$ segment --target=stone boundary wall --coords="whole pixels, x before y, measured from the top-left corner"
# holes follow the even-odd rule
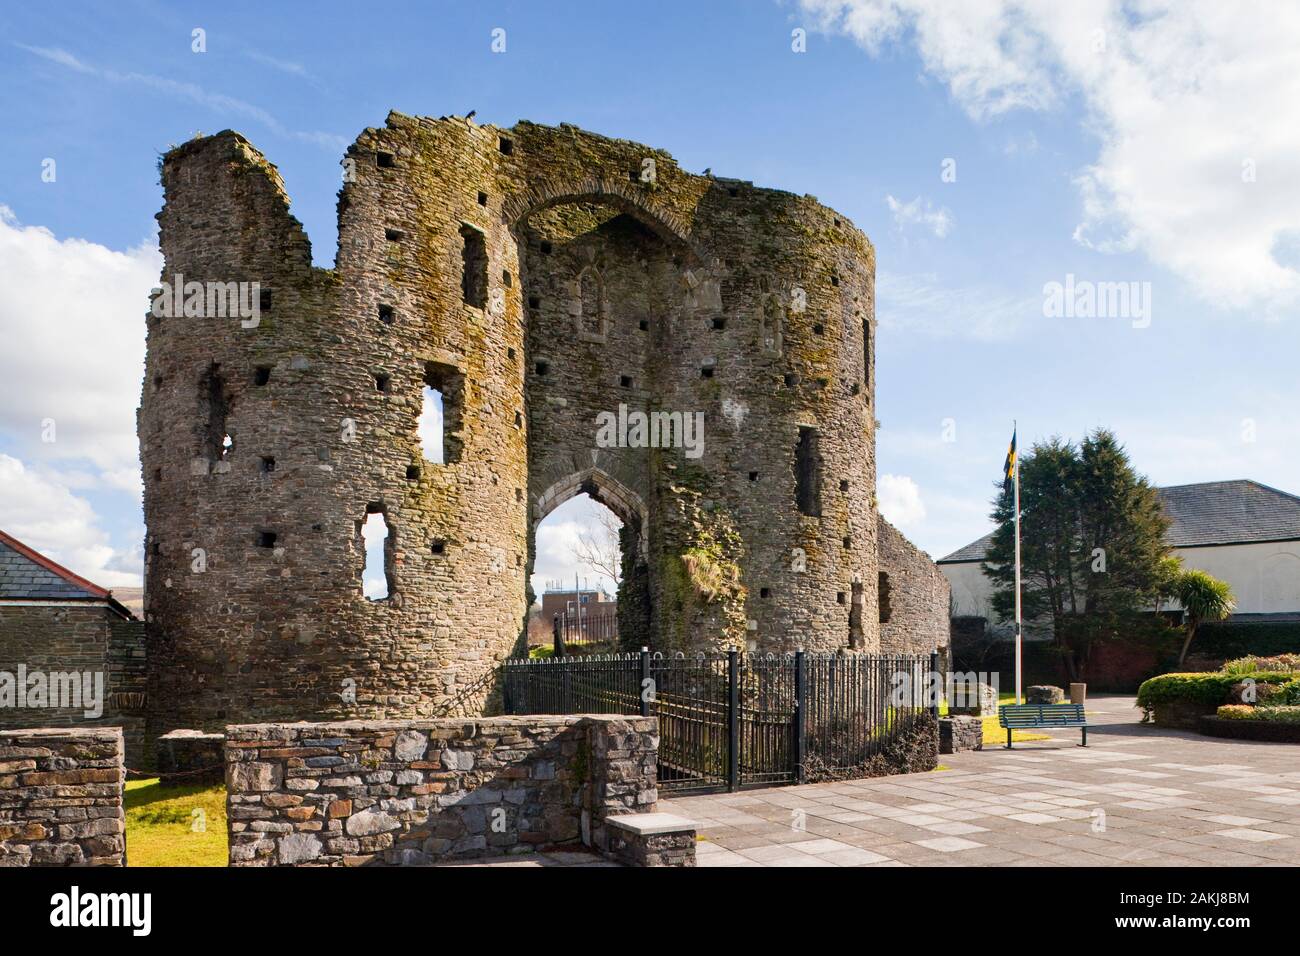
[[[75,729],[54,728],[11,731],[0,731],[0,866],[125,866],[125,827],[123,796],[125,778],[123,734],[119,728]]]
[[[575,715],[323,723],[230,725],[226,729],[226,779],[230,866],[313,865],[321,866],[422,865],[445,859],[516,854],[555,844],[584,843],[604,853],[607,849],[606,818],[610,815],[656,811],[658,728],[656,718]]]
[[[937,650],[946,655],[950,642],[950,586],[946,578],[930,558],[881,516],[878,521],[877,547],[879,574],[880,652],[886,654],[909,654],[928,653]]]

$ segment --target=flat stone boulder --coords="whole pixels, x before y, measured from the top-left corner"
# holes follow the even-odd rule
[[[318,858],[321,854],[323,849],[319,839],[311,833],[293,833],[283,837],[278,844],[279,864],[284,865],[292,865]]]
[[[365,810],[346,818],[345,829],[348,834],[354,836],[368,836],[387,832],[400,828],[401,824],[392,816],[381,811]]]
[[[1065,699],[1065,692],[1061,687],[1053,685],[1034,685],[1026,688],[1026,702],[1032,704],[1054,704],[1063,703]]]

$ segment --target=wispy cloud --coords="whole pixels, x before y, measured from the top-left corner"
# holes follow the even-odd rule
[[[307,79],[314,78],[304,65],[295,61],[279,58],[254,49],[247,49],[244,54],[250,59],[260,64],[287,74]]]
[[[877,278],[877,314],[881,328],[940,337],[963,337],[986,341],[997,341],[1012,338],[1032,322],[1042,318],[1042,296],[1016,296],[988,288],[949,285],[936,274],[902,274],[880,271]]]
[[[949,210],[943,207],[935,207],[930,200],[917,197],[909,202],[900,201],[892,195],[887,195],[886,202],[890,210],[897,228],[901,231],[905,231],[914,226],[919,226],[930,232],[937,238],[946,238],[955,223]]]
[[[154,74],[132,71],[124,72],[90,65],[63,48],[39,47],[16,43],[18,47],[34,55],[79,73],[104,79],[110,82],[145,87],[172,98],[188,100],[222,115],[240,117],[258,123],[278,135],[319,146],[336,153],[346,149],[347,141],[345,137],[320,131],[305,131],[289,128],[267,110],[241,99],[208,90],[194,83],[180,81]]]

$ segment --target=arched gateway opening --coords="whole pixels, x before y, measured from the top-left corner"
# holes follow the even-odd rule
[[[648,587],[649,520],[641,497],[609,475],[593,468],[556,481],[537,500],[530,515],[529,534],[530,554],[534,555],[533,589],[540,604],[538,625],[549,643],[557,625],[567,641],[595,645],[601,650],[624,650],[645,645],[652,640],[652,619]],[[549,524],[554,530],[553,540],[542,541],[542,528]]]
[[[672,449],[646,447],[622,434],[600,433],[599,422],[687,399],[664,394],[664,385],[676,380],[677,367],[667,347],[694,309],[702,274],[698,257],[683,237],[679,227],[636,196],[627,196],[610,185],[576,188],[554,187],[537,190],[531,208],[514,218],[526,328],[525,395],[529,475],[529,554],[536,563],[538,526],[561,505],[585,494],[617,517],[620,581],[617,590],[619,644],[624,648],[659,645],[651,599],[656,530],[652,515],[657,477]]]

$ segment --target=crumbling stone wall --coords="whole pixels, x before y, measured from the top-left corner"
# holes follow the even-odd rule
[[[878,588],[884,593],[880,618],[880,650],[885,653],[910,654],[928,653],[937,649],[945,659],[949,645],[949,583],[926,554],[918,549],[881,516],[879,520],[879,569]]]
[[[0,729],[47,727],[89,728],[111,726],[122,727],[128,765],[139,768],[147,765],[150,750],[145,739],[146,667],[144,622],[126,620],[104,605],[13,605],[0,606],[0,671],[17,677],[22,666],[29,678],[38,672],[47,679],[54,674],[102,675],[103,687],[102,714],[97,718],[85,717],[88,707],[19,706],[0,695]]]
[[[656,718],[593,716],[585,717],[499,717],[473,722],[454,720],[229,726],[226,731],[226,770],[231,866],[306,865],[352,866],[426,864],[440,859],[515,854],[549,845],[581,842],[602,850],[606,845],[605,818],[619,813],[653,813],[656,803],[657,722]]]
[[[666,152],[564,126],[481,126],[465,118],[416,118],[392,112],[385,127],[364,130],[345,156],[335,268],[317,269],[275,167],[236,132],[196,139],[168,153],[160,164],[166,204],[159,216],[166,281],[259,281],[271,296],[254,328],[230,318],[149,318],[147,371],[139,418],[148,535],[146,577],[154,735],[180,726],[213,730],[229,720],[466,716],[495,708],[494,666],[522,641],[536,525],[557,506],[582,491],[606,503],[628,525],[624,559],[637,594],[619,624],[662,651],[747,644],[756,651],[877,649],[873,249],[863,233],[813,198],[681,170]],[[702,450],[598,445],[597,415],[621,410],[704,415]],[[372,511],[388,521],[388,599],[363,598],[360,523]],[[416,427],[425,383],[443,389],[449,425],[446,462],[425,461]]]
[[[120,728],[55,728],[0,732],[0,866],[125,866],[126,858],[123,795],[125,777],[123,740]]]

